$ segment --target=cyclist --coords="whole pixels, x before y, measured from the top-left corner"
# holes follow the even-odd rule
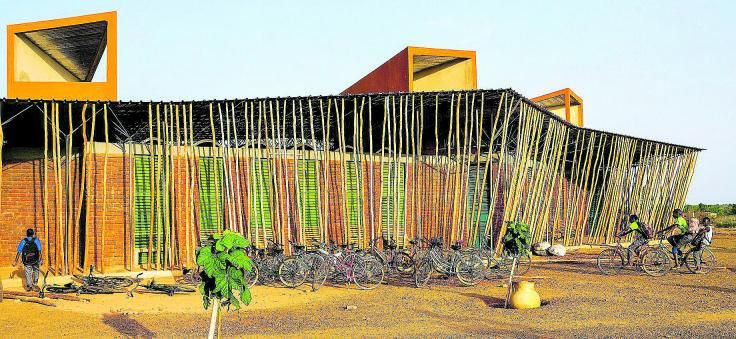
[[[643,222],[640,222],[638,217],[635,213],[629,216],[629,222],[628,229],[623,231],[616,236],[619,238],[625,236],[632,232],[636,232],[636,239],[630,244],[629,248],[632,252],[628,252],[630,257],[630,253],[633,252],[638,255],[642,246],[648,243],[649,237],[644,227]],[[631,258],[629,257],[629,262],[631,262]]]
[[[705,246],[709,246],[712,240],[712,232],[711,221],[709,217],[704,217],[701,222],[702,224],[700,228],[693,238],[692,243],[696,250],[700,250]]]
[[[689,226],[686,220],[682,215],[683,215],[682,209],[674,209],[672,215],[675,222],[671,225],[656,233],[659,235],[664,234],[675,228],[679,229],[679,234],[670,236],[667,239],[673,248],[672,253],[676,260],[681,261],[682,252],[678,249],[692,241],[693,236],[690,232]]]

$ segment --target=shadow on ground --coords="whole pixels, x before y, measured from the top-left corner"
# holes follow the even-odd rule
[[[102,318],[104,323],[114,329],[121,334],[128,337],[141,337],[150,338],[156,334],[137,321],[125,314],[115,313],[104,314]]]

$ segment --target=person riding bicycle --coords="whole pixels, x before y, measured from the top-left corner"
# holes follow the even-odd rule
[[[679,260],[683,253],[678,249],[683,247],[693,240],[693,236],[690,232],[690,228],[686,220],[683,216],[683,213],[681,209],[674,209],[672,215],[675,220],[673,224],[658,232],[657,235],[664,234],[675,228],[679,229],[679,234],[670,236],[667,239],[672,247],[673,256]]]
[[[638,255],[642,246],[646,245],[648,243],[650,234],[645,230],[647,229],[643,222],[641,222],[636,214],[629,215],[629,222],[628,229],[623,231],[617,235],[617,239],[625,236],[632,232],[636,232],[636,238],[629,247],[631,251]],[[632,258],[627,258],[630,260]]]
[[[42,247],[39,239],[35,237],[35,231],[32,229],[27,229],[26,233],[26,237],[21,240],[17,248],[17,253],[13,265],[16,266],[20,257],[24,266],[24,271],[26,279],[24,287],[26,291],[39,291],[40,289],[37,285],[39,277],[39,266],[42,265],[41,252]]]
[[[700,229],[696,232],[691,243],[694,247],[698,251],[702,248],[710,245],[712,240],[712,235],[713,231],[712,230],[711,221],[709,217],[704,217],[701,222]]]

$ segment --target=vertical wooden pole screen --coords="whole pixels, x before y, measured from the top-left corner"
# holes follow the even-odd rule
[[[529,223],[534,241],[546,240],[567,245],[610,242],[627,213],[635,213],[658,228],[666,223],[670,209],[683,206],[700,150],[570,126],[512,91],[476,91],[436,93],[265,99],[184,103],[149,103],[137,105],[139,131],[123,140],[120,131],[133,117],[118,118],[120,103],[43,103],[43,161],[41,165],[44,259],[54,273],[65,273],[94,264],[101,270],[115,264],[131,269],[173,269],[194,264],[195,249],[216,232],[227,229],[243,233],[258,247],[265,247],[268,240],[312,244],[314,239],[367,246],[370,239],[382,236],[405,246],[414,237],[441,237],[445,242],[463,241],[473,246],[482,246],[488,238],[498,249],[508,221]],[[117,231],[121,203],[128,211],[125,231]],[[123,203],[117,195],[120,178],[129,193]],[[9,134],[4,125],[0,130],[0,157]],[[7,104],[0,104],[0,124],[7,122]],[[101,131],[96,132],[98,112],[102,116]],[[115,237],[122,233],[126,239],[120,245]],[[0,187],[7,183],[0,168]],[[123,161],[117,152],[122,147]]]

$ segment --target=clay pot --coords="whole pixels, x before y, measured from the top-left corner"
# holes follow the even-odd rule
[[[514,292],[511,297],[510,300],[511,307],[515,309],[526,309],[539,308],[541,305],[541,300],[539,294],[535,291],[533,282],[523,281],[518,282],[514,283]]]

